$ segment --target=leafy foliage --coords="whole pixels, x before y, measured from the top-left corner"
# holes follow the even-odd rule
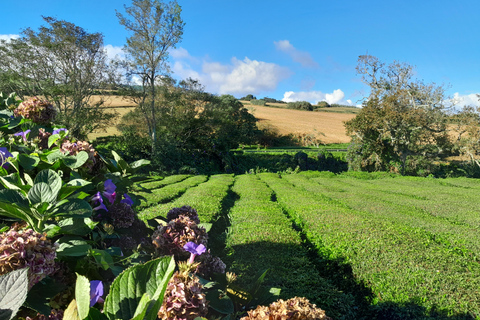
[[[403,174],[413,169],[425,159],[432,160],[447,150],[450,146],[447,128],[447,120],[444,93],[444,89],[434,84],[426,84],[417,80],[412,80],[413,74],[413,68],[407,64],[394,62],[387,67],[374,56],[360,56],[357,71],[363,76],[363,80],[371,89],[371,93],[360,112],[356,117],[345,123],[347,131],[352,137],[352,145],[349,150],[348,157],[350,168],[354,170],[397,170]]]

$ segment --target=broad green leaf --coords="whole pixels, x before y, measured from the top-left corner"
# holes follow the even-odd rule
[[[12,218],[20,219],[28,223],[31,227],[35,227],[37,219],[34,218],[29,208],[27,209],[19,207],[18,205],[4,202],[0,202],[0,215],[1,215]]]
[[[61,282],[58,282],[53,279],[49,277],[47,277],[36,284],[32,287],[28,293],[27,299],[23,305],[42,314],[49,314],[51,309],[49,305],[50,299],[59,293],[66,289],[66,285]]]
[[[57,252],[58,257],[77,257],[86,256],[89,250],[91,250],[91,246],[84,240],[80,237],[70,236],[64,236],[56,241],[59,245]]]
[[[66,156],[58,149],[57,149],[47,155],[47,162],[51,164],[55,163],[56,162],[61,159],[65,158]]]
[[[65,319],[72,320],[84,320],[79,316],[77,304],[75,299],[73,299],[65,311],[64,314],[63,318]]]
[[[23,117],[17,117],[15,118],[9,122],[8,127],[8,129],[12,129],[22,124],[26,121]]]
[[[141,320],[145,319],[146,312],[151,299],[147,293],[145,293],[140,300],[138,305],[136,309],[133,317],[132,320]]]
[[[50,169],[46,169],[39,172],[36,176],[34,180],[34,184],[36,184],[42,182],[48,184],[55,196],[58,195],[59,192],[62,186],[62,180],[59,174],[58,174],[54,171]]]
[[[40,183],[35,183],[33,187],[29,190],[28,194],[28,198],[32,204],[43,203],[54,203],[56,199],[56,193],[54,193],[48,184],[43,182],[38,182]]]
[[[97,309],[93,307],[91,307],[87,318],[85,319],[88,320],[107,320],[107,317]]]
[[[28,200],[23,193],[17,190],[6,189],[2,189],[1,191],[0,189],[0,202],[11,203],[18,205],[20,207],[25,208],[29,208],[30,204]]]
[[[147,319],[155,319],[160,308],[167,285],[170,278],[174,271],[175,265],[173,257],[163,257],[150,261],[142,265],[137,265],[129,268],[123,272],[115,279],[110,288],[110,292],[105,301],[104,308],[105,315],[110,319],[130,319],[135,315],[137,308],[146,292],[151,299],[149,303]]]
[[[96,262],[105,270],[107,270],[114,266],[114,262],[112,257],[109,253],[104,250],[93,249],[90,252],[93,256]]]
[[[60,134],[54,134],[50,136],[49,135],[48,142],[48,148],[51,148],[52,145],[61,138]]]
[[[231,299],[224,291],[219,289],[218,289],[207,291],[206,298],[209,302],[209,307],[220,313],[225,314],[229,314],[234,312],[234,305]]]
[[[65,234],[84,236],[90,233],[97,223],[88,218],[65,218],[58,221],[58,225],[64,235]]]
[[[91,217],[92,213],[92,209],[89,203],[84,200],[80,199],[66,199],[61,202],[57,206],[54,211],[55,216],[59,216],[72,217],[78,218],[82,217],[86,218]]]
[[[75,298],[78,312],[80,319],[84,319],[88,317],[90,306],[90,283],[88,279],[84,276],[77,274],[77,278],[75,288]]]
[[[12,319],[16,314],[26,299],[28,291],[28,268],[25,268],[16,270],[0,276],[0,319],[5,320]]]
[[[31,178],[29,174],[25,173],[24,174],[24,178],[26,182],[29,186],[33,186],[34,183],[32,178]]]
[[[74,169],[78,168],[84,164],[88,159],[88,153],[85,151],[80,151],[77,155],[73,156],[66,156],[66,157],[62,159],[63,163],[68,167],[72,169]]]
[[[31,170],[36,167],[39,163],[40,162],[40,158],[37,156],[33,155],[29,155],[21,153],[21,154],[18,155],[18,161],[21,166],[25,169],[27,170]]]
[[[22,188],[20,187],[22,184],[21,180],[18,173],[14,173],[9,175],[4,176],[0,176],[0,180],[4,186],[8,189],[22,190]]]

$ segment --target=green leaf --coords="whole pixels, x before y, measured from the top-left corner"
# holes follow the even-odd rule
[[[209,302],[209,307],[220,313],[225,314],[229,314],[234,312],[234,305],[232,301],[228,295],[222,290],[218,289],[214,290],[207,291],[206,298]]]
[[[58,227],[61,228],[60,232],[64,234],[76,235],[81,236],[85,236],[90,233],[93,229],[98,223],[93,221],[88,218],[65,218],[58,221]]]
[[[104,312],[109,319],[130,319],[135,315],[137,308],[146,292],[151,298],[146,319],[156,319],[158,311],[160,308],[167,285],[170,278],[174,271],[175,265],[173,257],[162,257],[151,261],[141,265],[137,265],[129,268],[120,274],[114,281],[111,286],[109,295],[106,298],[104,306]]]
[[[27,299],[23,306],[25,306],[42,314],[49,314],[51,309],[49,305],[50,300],[56,295],[66,289],[66,285],[51,278],[47,277],[36,284],[32,287],[28,293]]]
[[[57,194],[53,192],[49,185],[47,183],[41,182],[39,183],[35,183],[33,187],[29,190],[28,194],[28,198],[32,204],[43,203],[55,203],[56,198]]]
[[[85,319],[90,320],[107,320],[107,317],[97,309],[92,307],[91,307],[87,318]]]
[[[84,319],[88,317],[90,306],[90,283],[88,279],[84,276],[77,274],[77,278],[75,288],[75,298],[78,312],[80,319]]]
[[[145,293],[140,300],[138,305],[136,309],[133,317],[132,320],[143,320],[145,317],[147,310],[149,304],[151,299],[147,293]]]
[[[0,276],[0,320],[9,320],[14,317],[26,299],[28,291],[28,268],[25,268],[16,270]]]
[[[39,172],[36,176],[34,180],[34,184],[36,184],[42,182],[48,184],[51,189],[53,193],[57,196],[62,186],[62,180],[60,176],[54,171],[50,169],[46,169]]]
[[[70,236],[64,236],[56,241],[59,245],[57,252],[58,257],[79,257],[86,256],[89,250],[91,250],[91,246],[84,240],[80,237]]]
[[[15,118],[9,122],[8,127],[8,129],[12,129],[24,123],[25,121],[26,120],[22,117],[17,117]]]
[[[84,200],[80,199],[66,199],[61,202],[57,206],[54,211],[55,216],[74,217],[78,218],[82,217],[86,218],[91,217],[92,213],[92,209],[89,203]]]
[[[144,166],[148,165],[152,162],[150,160],[142,159],[136,161],[131,163],[130,166],[133,169],[137,169]]]
[[[60,134],[54,134],[50,136],[49,135],[48,142],[48,148],[51,148],[52,145],[61,138]]]
[[[114,262],[113,259],[109,253],[103,250],[94,249],[89,252],[93,255],[93,256],[96,262],[105,270],[107,270],[114,266]]]
[[[66,156],[58,149],[57,149],[47,155],[47,162],[51,164],[52,164],[61,159],[64,159]]]
[[[80,151],[77,155],[73,156],[67,156],[62,159],[63,163],[68,167],[72,169],[75,169],[80,167],[87,161],[89,157],[87,152],[85,151]]]
[[[212,227],[212,223],[201,223],[197,225],[200,227],[201,227],[205,228],[206,232],[209,232]]]
[[[18,161],[21,166],[25,169],[28,170],[32,170],[39,164],[40,160],[39,156],[31,155],[23,154],[23,153],[18,155]]]
[[[2,183],[7,189],[22,190],[22,188],[20,187],[22,184],[21,180],[18,173],[14,173],[9,175],[4,176],[0,176],[0,180]]]

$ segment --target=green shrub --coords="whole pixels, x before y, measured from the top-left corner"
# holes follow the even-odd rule
[[[310,102],[304,101],[299,101],[295,102],[291,102],[287,103],[287,108],[291,109],[304,110],[313,111],[313,107]]]
[[[316,108],[328,108],[332,106],[327,102],[325,101],[319,101],[316,106]]]

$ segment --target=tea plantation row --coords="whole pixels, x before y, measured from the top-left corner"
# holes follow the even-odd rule
[[[480,318],[480,267],[477,255],[480,244],[478,207],[480,186],[477,180],[460,178],[448,179],[413,178],[384,175],[336,175],[326,172],[303,172],[299,174],[283,174],[263,173],[255,175],[173,176],[136,185],[137,196],[144,199],[139,217],[146,220],[165,215],[171,208],[189,205],[197,210],[201,221],[214,223],[209,234],[211,249],[227,263],[227,270],[237,273],[240,284],[250,284],[257,272],[269,269],[264,285],[281,289],[280,298],[304,296],[324,310],[334,319],[408,319],[436,318],[469,319]]]

